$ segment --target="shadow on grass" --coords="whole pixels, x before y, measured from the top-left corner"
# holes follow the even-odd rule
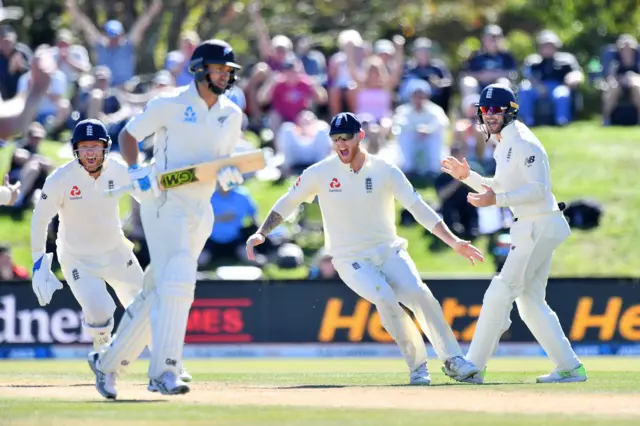
[[[62,384],[58,385],[54,384],[11,384],[7,385],[0,385],[0,388],[56,388],[77,387],[93,387],[93,384]]]
[[[403,388],[410,388],[451,387],[482,387],[508,385],[534,385],[537,383],[527,382],[491,382],[480,385],[476,385],[467,383],[460,383],[453,382],[449,383],[436,383],[429,385],[390,384],[386,384],[346,385],[333,385],[329,384],[321,385],[317,385],[309,384],[305,385],[277,386],[273,389],[280,389],[284,390],[289,389],[321,389],[344,388],[394,388],[398,387]]]

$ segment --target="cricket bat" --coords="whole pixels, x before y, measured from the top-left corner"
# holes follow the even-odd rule
[[[266,163],[263,150],[253,150],[245,152],[235,153],[228,156],[221,157],[213,161],[162,172],[157,175],[157,182],[161,190],[168,190],[198,182],[215,182],[220,169],[227,166],[236,166],[242,174],[250,173],[263,169]],[[133,184],[105,191],[105,195],[111,197],[118,197],[135,189]]]

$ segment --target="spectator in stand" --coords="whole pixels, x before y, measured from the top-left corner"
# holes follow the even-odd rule
[[[327,253],[324,249],[320,249],[314,256],[308,275],[307,279],[332,280],[336,280],[340,279],[338,274],[333,265],[332,260],[332,256]]]
[[[2,99],[7,100],[12,99],[17,93],[19,78],[28,71],[30,62],[33,55],[31,49],[24,44],[17,42],[17,35],[14,29],[6,24],[0,27],[0,94]]]
[[[488,25],[484,30],[482,41],[482,49],[478,51],[473,52],[463,67],[463,77],[460,84],[461,94],[463,98],[468,95],[474,93],[480,93],[484,88],[490,84],[496,83],[503,84],[507,86],[511,86],[511,80],[515,80],[516,76],[517,64],[515,58],[504,47],[504,40],[502,28],[496,25]]]
[[[258,1],[253,1],[248,5],[248,10],[253,27],[256,32],[258,43],[260,62],[255,65],[250,76],[245,89],[247,101],[248,112],[252,125],[258,128],[262,128],[262,108],[258,99],[258,92],[261,87],[274,72],[282,71],[287,58],[293,54],[293,44],[289,38],[283,35],[277,35],[270,39],[268,28],[261,14],[261,3]]]
[[[305,75],[300,61],[292,54],[286,59],[282,66],[282,71],[278,73],[270,73],[268,79],[258,93],[258,99],[261,105],[272,105],[269,114],[269,127],[276,135],[283,121],[295,123],[300,112],[306,109],[310,109],[312,105],[323,104],[327,102],[327,94],[325,89]]]
[[[482,166],[482,170],[475,170],[483,175],[494,175],[496,164],[493,156],[495,149],[495,145],[492,139],[487,142],[487,135],[478,127],[477,116],[477,104],[480,98],[480,94],[469,94],[462,101],[462,116],[455,121],[453,132],[453,144],[464,144],[468,153],[467,159],[475,162]]]
[[[453,81],[451,74],[445,63],[441,60],[436,58],[432,58],[432,40],[422,37],[415,40],[413,44],[413,57],[406,63],[403,85],[401,92],[402,102],[408,102],[410,97],[406,92],[406,88],[409,81],[413,79],[420,79],[428,82],[431,88],[431,100],[442,108],[447,112],[449,111],[449,103]]]
[[[51,79],[46,96],[40,104],[36,116],[36,121],[44,125],[47,132],[54,131],[59,128],[63,127],[71,113],[71,106],[70,102],[67,98],[67,82],[65,74],[58,68],[51,75]],[[18,93],[23,94],[27,93],[30,89],[32,83],[31,79],[32,73],[29,71],[21,76],[18,82]],[[40,51],[46,51],[51,55],[51,47],[47,45],[41,45],[36,49],[36,53]]]
[[[11,250],[9,246],[3,243],[0,247],[0,281],[25,280],[29,280],[29,274],[26,268],[16,265],[13,260],[11,254]]]
[[[350,88],[356,85],[349,69],[347,57],[347,51],[350,51],[355,58],[354,63],[358,70],[358,72],[362,72],[364,63],[367,53],[362,37],[355,29],[342,31],[338,37],[338,45],[340,50],[333,55],[330,59],[328,68],[329,106],[330,115],[334,116],[343,111],[351,111],[354,109],[351,100],[348,95]]]
[[[46,94],[51,82],[52,75],[57,69],[56,64],[49,52],[43,50],[35,55],[31,63],[31,85],[27,92],[17,96],[7,101],[0,100],[0,138],[8,138],[19,132],[24,132],[35,117],[39,107]]]
[[[638,51],[638,43],[635,37],[629,34],[623,34],[618,39],[616,43],[617,51],[611,62],[608,70],[606,70],[606,84],[604,88],[602,96],[603,108],[603,124],[608,126],[611,122],[611,115],[618,105],[620,98],[623,94],[628,94],[638,113],[640,123],[640,54]]]
[[[201,40],[198,34],[194,31],[187,31],[182,34],[180,42],[180,49],[168,53],[166,58],[165,69],[171,72],[175,79],[177,88],[179,87],[187,85],[193,81],[193,74],[188,69],[191,57],[196,47],[200,44]]]
[[[104,28],[106,32],[102,35],[93,23],[79,8],[76,0],[66,0],[67,7],[75,23],[84,33],[86,40],[95,50],[97,65],[107,66],[112,71],[112,85],[121,86],[135,76],[136,56],[136,48],[141,42],[145,33],[156,16],[161,12],[163,5],[162,0],[154,0],[148,9],[139,16],[132,26],[128,34],[124,35],[124,28],[121,22],[114,20],[107,21]]]
[[[74,88],[80,76],[91,71],[91,64],[88,52],[85,47],[79,44],[73,44],[73,34],[67,29],[62,29],[58,32],[56,45],[52,49],[52,54],[54,59],[57,63],[60,70],[65,76],[67,80],[68,90],[69,95],[74,92]]]
[[[441,107],[429,100],[430,94],[430,87],[428,83],[422,80],[416,79],[409,84],[408,89],[411,99],[409,103],[401,105],[395,110],[394,123],[398,128],[398,142],[402,151],[403,160],[401,169],[411,179],[419,178],[431,181],[440,174],[442,154],[446,133],[450,123],[447,115]]]
[[[470,192],[468,187],[458,180],[454,179],[448,173],[441,173],[436,179],[434,184],[438,198],[440,202],[440,213],[446,225],[462,239],[472,241],[478,236],[478,209],[472,205],[467,200],[467,196]],[[462,143],[456,143],[451,146],[450,155],[461,161],[467,157],[467,146]]]
[[[303,65],[305,73],[316,83],[326,88],[327,82],[327,68],[325,56],[320,51],[312,49],[311,39],[307,36],[300,36],[295,43],[295,53]]]
[[[571,120],[572,104],[572,91],[584,82],[584,75],[575,56],[570,53],[557,51],[563,45],[557,35],[549,30],[544,30],[537,36],[538,53],[531,55],[525,59],[523,74],[525,78],[521,84],[519,92],[519,104],[520,108],[519,115],[527,126],[535,126],[535,108],[538,101],[545,98],[549,100],[553,106],[555,124],[561,126],[568,124]]]
[[[355,114],[360,116],[365,115],[371,115],[381,127],[382,139],[386,139],[391,127],[393,112],[393,99],[395,90],[400,82],[403,74],[404,52],[404,40],[402,36],[397,35],[392,39],[395,47],[393,74],[388,74],[388,68],[379,56],[372,56],[366,60],[363,73],[359,69],[354,45],[350,45],[347,51],[347,61],[351,75],[355,83],[351,89],[353,94]]]
[[[314,113],[308,110],[304,110],[299,113],[295,123],[285,123],[281,126],[276,138],[276,142],[278,149],[284,156],[284,162],[282,166],[284,176],[296,175],[301,174],[306,168],[319,161],[327,157],[332,151],[333,144],[328,134],[329,128],[327,123],[318,119]]]
[[[34,122],[29,127],[24,140],[20,147],[15,150],[12,156],[9,171],[9,178],[12,183],[21,182],[21,192],[20,196],[13,207],[13,212],[19,215],[25,210],[32,207],[32,201],[35,191],[41,190],[47,177],[55,168],[54,164],[45,156],[40,153],[40,144],[45,135],[45,130],[40,123]]]

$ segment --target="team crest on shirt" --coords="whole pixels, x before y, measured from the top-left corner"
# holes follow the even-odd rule
[[[507,153],[506,159],[508,163],[510,161],[512,152],[512,148],[510,147]]]
[[[196,113],[195,112],[191,106],[187,106],[184,113],[184,122],[195,123],[196,123],[197,119]]]
[[[371,177],[367,177],[365,180],[365,188],[367,193],[372,193],[373,186],[372,183],[372,179]]]

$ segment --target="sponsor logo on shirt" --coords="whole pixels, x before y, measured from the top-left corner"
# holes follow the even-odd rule
[[[337,178],[333,178],[330,183],[329,185],[330,189],[329,192],[341,192],[341,184]]]
[[[79,186],[73,186],[70,192],[70,199],[74,200],[75,199],[80,199],[82,198],[81,194],[81,190],[77,187]]]

